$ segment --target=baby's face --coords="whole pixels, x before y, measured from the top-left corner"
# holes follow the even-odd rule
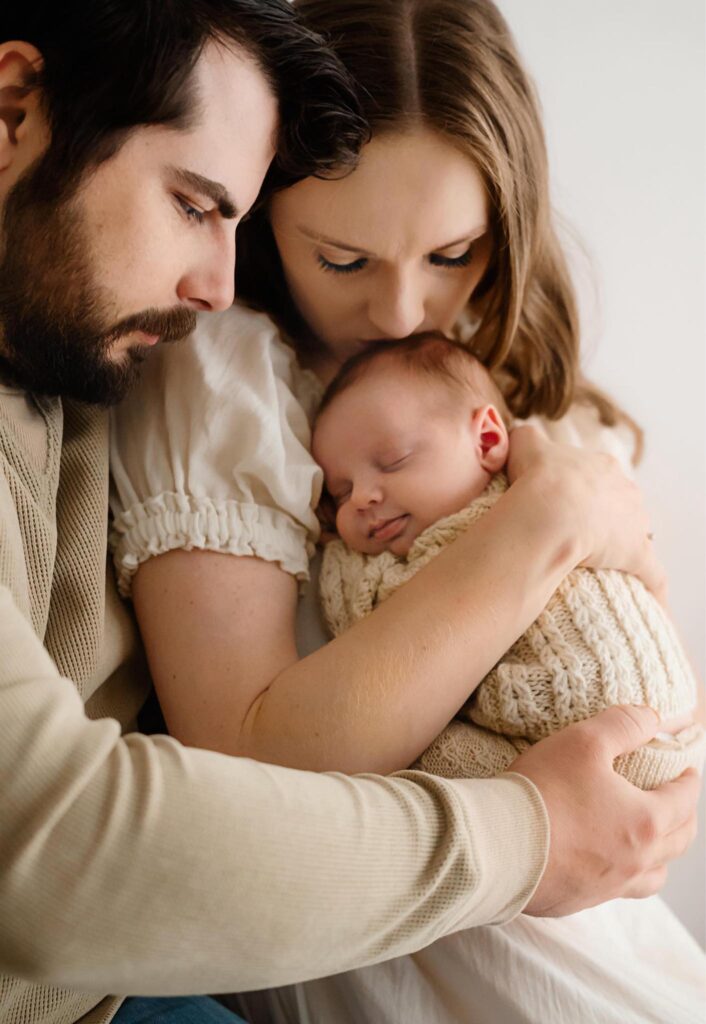
[[[483,492],[491,476],[482,466],[473,421],[473,400],[450,390],[443,383],[417,377],[397,367],[377,368],[336,397],[317,422],[312,447],[314,458],[323,468],[326,487],[335,504],[337,533],[351,549],[375,555],[385,550],[404,556],[418,535],[439,519],[460,510]]]

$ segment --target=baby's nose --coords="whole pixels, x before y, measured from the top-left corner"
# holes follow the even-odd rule
[[[367,482],[362,482],[359,484],[355,485],[352,496],[352,499],[355,505],[359,510],[364,511],[372,505],[377,504],[382,500],[382,490],[378,484]]]

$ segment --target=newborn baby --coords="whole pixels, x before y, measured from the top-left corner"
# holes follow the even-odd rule
[[[502,471],[508,455],[507,411],[500,392],[487,370],[463,347],[433,332],[400,341],[379,344],[348,361],[327,389],[314,426],[312,450],[326,477],[321,513],[341,538],[326,544],[320,583],[324,614],[334,636],[371,611],[495,504],[509,485]],[[696,684],[672,627],[660,605],[636,578],[617,572],[576,569],[565,579],[541,615],[483,680],[459,715],[426,750],[415,766],[444,777],[486,777],[503,772],[528,744],[612,704],[649,704],[666,719],[693,711],[696,704]],[[648,790],[702,762],[706,743],[703,728],[694,724],[673,737],[665,734],[616,762],[616,769],[638,787]]]

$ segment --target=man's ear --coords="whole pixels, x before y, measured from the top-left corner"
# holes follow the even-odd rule
[[[38,89],[31,87],[32,78],[41,66],[42,61],[40,52],[31,44],[19,41],[0,43],[0,172],[7,171],[17,157],[22,144],[27,141],[30,134],[41,131],[41,140],[32,140],[32,156],[46,144],[46,124],[39,108]],[[30,161],[22,157],[23,166]]]
[[[472,427],[476,440],[479,456],[479,462],[486,471],[493,474],[499,472],[507,461],[509,450],[509,443],[508,432],[496,407],[492,405],[485,405],[475,410],[472,417]]]

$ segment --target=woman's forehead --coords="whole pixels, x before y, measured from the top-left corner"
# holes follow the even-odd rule
[[[383,258],[399,259],[401,255],[437,250],[484,233],[488,224],[488,198],[481,175],[469,156],[462,153],[441,135],[427,128],[376,137],[363,149],[358,167],[350,174],[335,180],[307,179],[273,199],[273,214],[279,230],[294,231],[325,245],[332,245]]]

